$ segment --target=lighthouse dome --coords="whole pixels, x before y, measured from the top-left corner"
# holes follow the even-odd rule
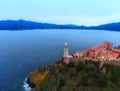
[[[68,45],[66,41],[64,45]]]

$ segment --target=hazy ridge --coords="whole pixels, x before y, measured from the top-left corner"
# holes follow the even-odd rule
[[[120,31],[120,22],[112,23],[105,24],[96,26],[91,26],[87,27],[89,26],[83,26],[85,25],[82,26],[71,24],[60,25],[56,24],[47,23],[43,23],[31,21],[21,20],[1,20],[0,23],[0,30],[19,30],[34,29],[88,29],[103,30],[109,30],[116,31]]]

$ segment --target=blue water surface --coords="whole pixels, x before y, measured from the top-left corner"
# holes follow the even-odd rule
[[[115,45],[113,46],[118,46],[120,43],[120,32],[107,31],[99,30],[64,30],[66,29],[61,30],[57,29],[59,30],[32,30],[6,31],[0,31],[0,91],[24,91],[23,84],[24,81],[29,72],[34,70],[40,66],[44,66],[49,64],[53,64],[53,63],[61,58],[63,54],[63,44],[66,42],[68,42],[69,46],[69,52],[72,53],[77,50],[81,51],[88,48],[106,41],[112,42]]]

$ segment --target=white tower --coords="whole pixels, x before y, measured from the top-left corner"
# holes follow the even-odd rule
[[[64,56],[62,57],[68,57],[69,56],[68,51],[68,46],[67,41],[64,45]]]

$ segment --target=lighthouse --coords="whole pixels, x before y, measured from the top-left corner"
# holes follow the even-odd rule
[[[70,57],[69,56],[68,50],[68,46],[67,42],[65,42],[64,47],[64,53],[63,57],[66,58]]]
[[[69,64],[70,61],[72,57],[72,55],[69,55],[68,50],[68,46],[67,41],[64,45],[64,56],[63,54],[64,61],[63,59],[64,63]]]

